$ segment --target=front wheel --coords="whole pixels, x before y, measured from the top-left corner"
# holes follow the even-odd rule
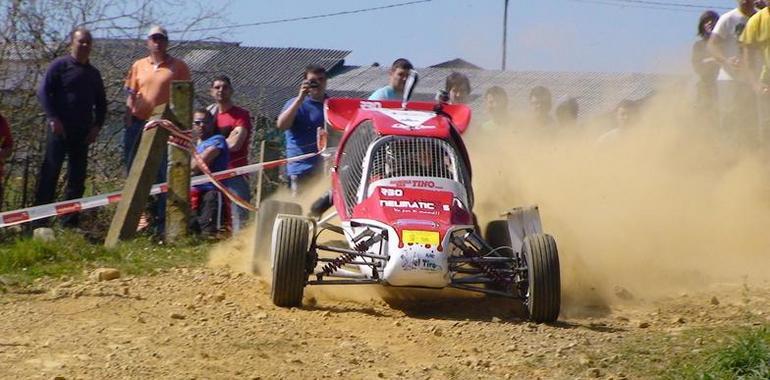
[[[301,306],[304,289],[308,278],[307,265],[307,257],[308,253],[310,228],[307,222],[299,218],[283,217],[276,220],[274,230],[272,246],[272,280],[271,297],[274,304],[281,307]]]
[[[546,234],[538,233],[525,236],[523,244],[523,258],[528,269],[527,274],[528,283],[525,299],[531,321],[539,323],[556,322],[560,311],[560,270],[557,246],[553,237]]]

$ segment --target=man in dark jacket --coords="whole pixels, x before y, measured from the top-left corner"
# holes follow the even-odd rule
[[[70,55],[58,58],[51,63],[39,88],[38,97],[47,117],[47,141],[45,154],[39,177],[35,200],[36,204],[44,204],[53,202],[56,194],[56,187],[64,158],[68,158],[67,181],[64,192],[64,199],[78,199],[84,194],[89,145],[95,141],[104,122],[106,113],[106,102],[105,91],[101,74],[89,61],[93,40],[90,31],[84,28],[77,28],[71,33]],[[71,214],[61,219],[65,227],[76,227],[78,223],[78,214]]]

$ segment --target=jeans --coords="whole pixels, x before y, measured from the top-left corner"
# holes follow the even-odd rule
[[[227,180],[225,184],[229,190],[247,202],[251,202],[251,192],[249,188],[248,182],[244,176],[239,176]],[[245,226],[249,218],[249,210],[239,206],[234,202],[230,201],[230,206],[231,224],[232,232],[235,233]]]
[[[79,136],[73,131],[67,132],[67,137],[54,135],[49,128],[47,134],[47,140],[44,159],[40,171],[35,198],[35,205],[47,204],[54,201],[56,194],[56,189],[60,173],[65,156],[68,160],[67,171],[67,179],[64,191],[64,200],[81,198],[84,193],[87,167],[88,146],[85,142],[85,136]],[[62,224],[67,227],[76,227],[79,222],[79,214],[75,213],[66,215],[61,217]]]

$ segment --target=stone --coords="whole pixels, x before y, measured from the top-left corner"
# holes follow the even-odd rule
[[[186,316],[180,313],[175,313],[175,312],[170,314],[170,318],[173,319],[179,320],[183,320],[187,317]]]
[[[637,327],[643,329],[650,327],[650,323],[643,321],[642,321],[638,323]]]
[[[683,324],[687,321],[682,317],[681,316],[677,316],[673,318],[672,321],[673,324]]]
[[[500,323],[502,320],[500,318],[496,317],[492,317],[491,322],[494,323]]]
[[[712,296],[712,298],[710,300],[710,304],[716,306],[720,304],[720,303],[717,297],[716,296]]]
[[[46,242],[50,242],[55,240],[55,234],[52,228],[45,227],[41,227],[33,230],[33,240],[41,241]]]
[[[578,360],[579,364],[583,366],[587,366],[593,364],[593,362],[589,357],[585,356],[581,356]]]
[[[217,302],[221,302],[225,300],[226,296],[226,295],[224,292],[220,291],[221,292],[217,292],[212,298],[213,300]]]
[[[587,371],[587,376],[591,378],[597,378],[601,377],[601,370],[598,368],[589,368]]]
[[[623,300],[633,300],[634,298],[633,294],[631,292],[624,288],[620,286],[615,286],[614,289],[614,295]]]
[[[119,270],[112,268],[97,268],[89,274],[89,278],[96,281],[108,281],[120,278],[121,274]]]

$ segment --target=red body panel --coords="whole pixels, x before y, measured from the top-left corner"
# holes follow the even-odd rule
[[[391,135],[404,136],[429,137],[455,141],[455,145],[459,148],[458,154],[466,163],[466,167],[471,170],[466,150],[459,136],[468,126],[471,116],[471,111],[467,106],[443,104],[438,114],[434,109],[437,104],[428,102],[409,102],[404,110],[400,101],[375,101],[345,98],[330,98],[325,101],[325,121],[335,129],[344,131],[335,158],[335,166],[339,164],[345,144],[356,127],[366,120],[371,120],[375,130],[381,136]],[[381,201],[391,201],[379,193],[379,189],[370,197],[354,208],[352,215],[347,215],[337,172],[332,172],[333,192],[333,200],[341,220],[348,220],[352,218],[363,218],[376,220],[390,224],[398,219],[403,212],[394,211],[392,207],[384,207]],[[399,189],[406,191],[408,195],[402,200],[414,202],[426,201],[441,205],[441,210],[432,210],[439,214],[421,213],[413,213],[427,220],[437,221],[443,231],[452,224],[465,224],[470,218],[464,210],[458,211],[453,204],[452,193],[414,189]],[[424,230],[437,230],[432,227]]]

